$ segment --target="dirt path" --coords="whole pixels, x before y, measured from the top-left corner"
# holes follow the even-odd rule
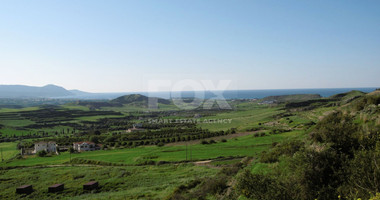
[[[199,161],[193,163],[196,165],[207,165],[213,161],[211,160],[206,160],[204,161]]]

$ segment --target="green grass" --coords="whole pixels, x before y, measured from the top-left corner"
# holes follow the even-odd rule
[[[91,116],[79,117],[74,120],[70,121],[72,122],[83,121],[96,121],[100,119],[107,118],[119,118],[124,116],[118,115],[100,115],[98,116]]]
[[[0,113],[10,112],[14,112],[27,111],[34,111],[40,109],[39,107],[27,107],[25,108],[16,109],[10,108],[0,108]]]
[[[0,167],[19,167],[15,169],[8,169],[0,171],[0,199],[16,199],[22,197],[15,194],[15,187],[24,184],[32,184],[36,191],[27,197],[33,199],[110,199],[110,195],[114,199],[163,199],[173,192],[175,188],[182,184],[186,184],[198,177],[209,177],[214,175],[219,171],[215,167],[234,164],[241,161],[241,157],[249,156],[257,158],[261,152],[269,150],[274,142],[279,142],[296,138],[305,137],[305,130],[296,130],[279,134],[256,137],[252,134],[230,139],[226,142],[219,142],[206,145],[190,143],[186,145],[148,146],[126,149],[103,150],[71,154],[67,152],[49,157],[26,156],[22,159],[8,160],[20,152],[16,148],[16,143],[0,143],[7,161],[0,163]],[[213,131],[225,130],[236,127],[240,132],[248,129],[258,127],[258,123],[263,123],[275,121],[290,127],[294,127],[318,119],[319,114],[330,110],[332,108],[301,112],[297,112],[296,116],[291,116],[287,119],[275,119],[275,115],[285,112],[282,106],[275,107],[266,105],[259,105],[255,102],[245,102],[241,103],[233,103],[234,110],[220,112],[213,116],[201,117],[200,121],[212,119],[232,119],[231,123],[222,124],[218,123],[200,123],[199,127]],[[160,105],[159,110],[150,110],[146,108],[130,106],[106,108],[102,109],[121,112],[127,115],[132,112],[143,115],[148,111],[178,110],[174,105]],[[31,132],[15,130],[15,128],[27,125],[31,122],[20,120],[8,119],[3,122],[8,125],[0,131],[7,135],[18,135]],[[80,159],[98,161],[111,164],[122,164],[130,166],[69,166],[70,157],[76,160]],[[91,180],[98,180],[102,186],[99,193],[83,193],[81,185]],[[249,167],[254,173],[264,173],[280,163],[268,164],[260,163],[256,160]],[[47,194],[47,186],[64,182],[66,190],[61,194]],[[190,164],[179,163],[186,160],[186,151],[188,160],[215,160],[209,164],[214,167],[196,166]],[[70,122],[93,121],[108,117],[122,117],[114,115],[110,116],[101,116],[79,117]],[[174,163],[163,165],[151,165],[135,166],[148,161],[165,161]],[[52,132],[66,130],[70,127],[59,126],[41,130]],[[83,106],[66,105],[61,106],[68,109],[89,109]],[[260,125],[265,128],[271,129],[273,125]],[[180,113],[172,118],[182,118]]]
[[[2,133],[2,136],[10,136],[12,137],[14,135],[18,136],[23,135],[25,135],[31,132],[32,131],[26,130],[19,130],[12,128],[2,128],[1,130],[0,128],[0,133]]]
[[[30,120],[24,119],[1,119],[0,121],[0,125],[1,124],[5,126],[16,127],[21,127],[30,125],[36,123]]]
[[[229,166],[239,163],[241,160],[241,158],[238,158],[236,159],[220,160],[212,161],[210,164],[214,166],[225,166],[229,165]]]
[[[61,107],[66,109],[77,110],[88,111],[90,110],[89,107],[85,106],[78,105],[68,104],[64,104],[66,105],[61,105]]]
[[[177,187],[182,184],[186,184],[197,178],[214,176],[218,170],[189,164],[182,164],[180,165],[142,166],[136,167],[132,166],[128,167],[97,167],[77,166],[46,168],[27,168],[3,170],[0,176],[1,181],[0,188],[0,199],[17,199],[23,196],[15,194],[15,188],[24,184],[32,184],[35,191],[26,197],[29,199],[56,199],[60,198],[67,199],[111,199],[142,199],[163,199],[171,193]],[[99,193],[87,193],[82,191],[82,184],[95,179],[100,185]],[[47,193],[47,187],[57,183],[61,183],[65,184],[65,188],[64,192],[56,194]]]
[[[16,147],[17,143],[15,142],[6,142],[4,143],[0,143],[0,148],[2,151],[2,155],[4,160],[7,160],[15,156],[19,153],[20,153],[20,150],[17,150]]]
[[[167,111],[178,110],[180,109],[176,106],[172,104],[164,104],[158,103],[158,109],[152,109],[147,107],[143,107],[140,105],[130,105],[132,104],[125,105],[122,107],[102,107],[101,110],[110,111],[121,112],[125,113],[136,112],[150,112]]]
[[[255,156],[259,153],[270,148],[272,142],[277,142],[302,135],[303,131],[294,131],[281,134],[259,137],[254,137],[250,135],[243,136],[238,138],[232,139],[225,143],[221,142],[214,144],[204,145],[200,144],[188,145],[188,159],[190,159],[190,149],[192,160],[202,160],[213,159],[219,157],[244,156]],[[131,165],[138,164],[147,160],[176,162],[186,160],[186,145],[180,146],[166,146],[162,147],[150,146],[140,147],[129,149],[103,150],[73,154],[72,153],[72,158],[78,158],[115,163],[129,164]],[[4,166],[22,166],[45,165],[53,165],[67,163],[70,161],[70,156],[68,153],[64,153],[58,156],[46,157],[39,157],[31,156],[25,159],[17,160],[7,163],[1,164]]]
[[[273,116],[282,112],[281,107],[271,107],[258,105],[254,103],[245,103],[239,106],[238,105],[238,110],[228,111],[218,114],[214,116],[206,117],[201,118],[201,121],[205,120],[214,119],[218,120],[219,119],[231,119],[231,123],[200,123],[199,126],[205,129],[210,129],[208,130],[214,131],[227,130],[231,128],[237,128],[237,130],[242,131],[250,128],[257,127],[259,122],[265,122],[273,120]]]
[[[263,163],[256,161],[254,163],[253,161],[251,168],[251,172],[257,174],[264,174],[270,172],[272,167],[274,164]]]

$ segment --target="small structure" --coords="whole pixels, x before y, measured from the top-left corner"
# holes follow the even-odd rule
[[[100,150],[100,146],[99,146],[92,142],[86,141],[82,141],[84,142],[79,142],[73,143],[73,149],[79,152],[85,151],[89,151]]]
[[[48,187],[48,191],[49,193],[53,193],[61,191],[65,190],[64,189],[64,184],[55,184],[53,185]]]
[[[197,119],[202,117],[202,115],[197,113],[198,114],[193,115],[195,116],[193,117]]]
[[[17,188],[16,189],[16,193],[19,194],[29,194],[33,192],[33,188],[32,185],[25,185],[21,186]]]
[[[35,143],[34,148],[33,154],[35,154],[40,151],[44,151],[43,150],[49,153],[56,153],[57,151],[57,146],[56,142],[52,141],[46,142],[47,141],[43,141]]]
[[[98,188],[98,182],[96,181],[93,181],[89,182],[83,185],[83,190],[93,190]]]
[[[62,152],[66,152],[67,151],[72,147],[74,146],[70,145],[60,145],[58,146],[57,147],[57,151]]]
[[[33,148],[21,148],[20,152],[21,150],[20,154],[23,155],[31,155],[35,153],[33,153],[35,149]]]
[[[140,124],[135,124],[134,123],[133,128],[129,128],[126,132],[130,133],[133,132],[145,131],[145,129],[141,128],[143,126]]]

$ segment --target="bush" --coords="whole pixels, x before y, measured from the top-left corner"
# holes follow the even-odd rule
[[[222,139],[221,142],[223,142],[223,143],[228,141],[226,139]]]
[[[205,144],[203,145],[208,144],[209,144],[206,140],[202,140],[201,143],[201,144]]]
[[[207,196],[207,194],[218,194],[222,193],[227,187],[227,181],[226,183],[227,177],[223,175],[222,176],[214,177],[206,179],[203,181],[199,189],[200,196]]]
[[[277,154],[276,153],[263,151],[261,154],[260,158],[260,162],[265,163],[273,163],[278,161],[279,155]]]
[[[287,141],[279,144],[276,142],[272,143],[273,148],[268,152],[262,152],[262,154],[260,156],[260,162],[267,163],[272,163],[277,162],[279,158],[281,155],[292,156],[304,146],[304,142],[298,140],[295,140],[291,141]]]
[[[267,175],[257,174],[252,174],[250,171],[246,170],[238,176],[237,180],[237,184],[236,186],[237,192],[250,199],[270,200],[277,199],[292,199],[287,193],[284,187],[281,187],[281,183]]]
[[[45,157],[47,154],[48,153],[44,150],[37,152],[37,156],[41,157]]]
[[[223,174],[227,176],[232,176],[236,175],[241,168],[241,166],[237,165],[235,165],[231,167],[225,167],[221,169],[220,174]],[[241,164],[240,162],[239,164]]]
[[[341,112],[337,112],[329,115],[319,122],[315,130],[311,133],[311,137],[315,142],[322,143],[331,143],[332,145],[331,147],[338,150],[338,152],[351,155],[353,154],[353,150],[358,148],[359,146],[357,133],[359,129],[358,125],[353,122],[353,118],[349,116],[345,115],[344,116]]]
[[[379,176],[380,178],[380,170],[379,166],[380,160],[380,152],[373,151],[360,151],[355,154],[355,158],[351,161],[348,167],[350,174],[345,184],[346,187],[342,187],[343,189],[345,188],[349,189],[345,193],[355,194],[363,199],[368,199],[370,194],[375,194],[379,191],[380,181]]]

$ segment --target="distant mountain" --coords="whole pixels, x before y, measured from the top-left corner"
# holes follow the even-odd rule
[[[157,99],[157,102],[163,104],[170,104],[171,102],[170,100],[159,98],[152,97],[148,97],[143,95],[137,94],[131,94],[129,95],[125,95],[117,98],[111,101],[113,103],[127,104],[136,103],[144,104],[148,105],[149,100],[150,98],[154,99],[153,98]]]
[[[76,94],[67,90],[62,87],[50,84],[42,87],[31,86],[19,85],[0,85],[0,98],[47,98],[58,97],[73,96]]]
[[[78,90],[70,90],[68,91],[75,95],[80,96],[92,95],[93,93],[86,92]]]

